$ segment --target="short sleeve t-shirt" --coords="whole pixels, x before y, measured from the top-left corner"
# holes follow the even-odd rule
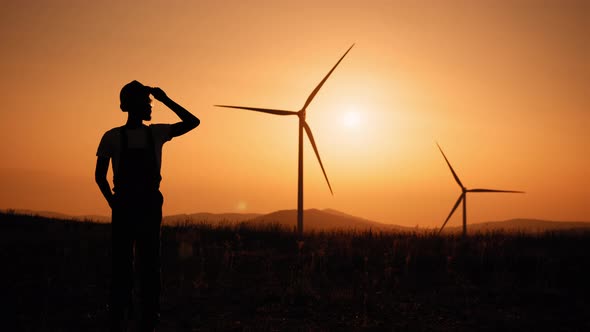
[[[96,153],[97,157],[106,157],[112,159],[112,164],[113,174],[116,175],[118,171],[119,161],[121,149],[121,133],[122,127],[116,127],[106,132],[103,136],[101,140]],[[163,144],[172,139],[170,132],[171,124],[151,124],[149,127],[149,132],[153,137],[156,161],[159,172],[161,168],[162,152]],[[128,148],[147,148],[149,143],[146,130],[143,128],[131,129],[127,129],[128,141]]]

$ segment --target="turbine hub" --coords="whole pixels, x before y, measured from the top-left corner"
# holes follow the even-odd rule
[[[303,109],[301,110],[300,110],[297,114],[300,119],[300,120],[305,121],[306,115],[306,111],[307,110]]]

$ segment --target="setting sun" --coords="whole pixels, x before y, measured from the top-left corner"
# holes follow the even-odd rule
[[[355,110],[348,110],[343,116],[341,120],[342,125],[347,128],[353,129],[358,128],[362,125],[362,120],[361,116],[359,112]]]

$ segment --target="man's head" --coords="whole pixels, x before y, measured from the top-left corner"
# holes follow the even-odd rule
[[[123,112],[128,112],[132,116],[137,116],[144,120],[151,120],[151,102],[150,95],[151,87],[146,86],[135,80],[123,86],[120,92],[120,107]]]

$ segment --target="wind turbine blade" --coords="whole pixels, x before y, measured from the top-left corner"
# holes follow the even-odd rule
[[[281,110],[271,109],[258,108],[248,107],[236,106],[222,105],[213,105],[216,107],[230,108],[247,110],[260,112],[278,115],[296,115],[299,113],[292,111]]]
[[[464,187],[458,177],[451,165],[447,158],[442,149],[438,143],[436,143],[445,160],[451,171],[454,178],[461,188],[465,188]]]
[[[439,229],[439,234],[440,234],[453,214],[463,199],[465,194],[463,192],[459,197],[451,211],[443,224],[440,230]]]
[[[303,122],[303,125],[309,139],[311,143],[318,160],[325,178],[329,187],[331,193],[333,196],[333,192],[331,186],[324,168],[321,159],[314,139],[310,128],[306,122]]]
[[[526,192],[520,191],[501,190],[487,189],[469,189],[468,192],[484,192],[503,193],[524,193]]]
[[[353,44],[344,54],[340,59],[328,73],[324,78],[313,91],[309,96],[305,103],[302,109],[306,109],[307,107],[311,102],[317,93],[334,70],[339,64],[342,60],[352,48],[355,44]]]

